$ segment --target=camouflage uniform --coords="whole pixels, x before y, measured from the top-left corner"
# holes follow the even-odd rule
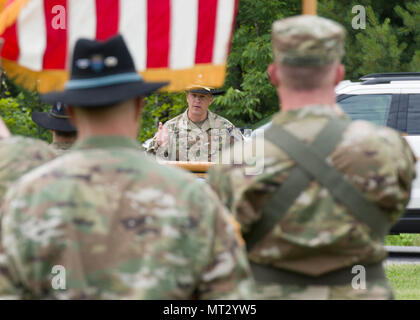
[[[73,143],[74,142],[54,142],[50,144],[54,149],[56,152],[57,156],[60,156],[64,154],[72,147]]]
[[[313,178],[294,200],[278,223],[248,251],[249,260],[259,266],[267,266],[275,272],[312,280],[359,265],[365,266],[380,265],[387,255],[383,247],[383,237],[378,237],[368,225],[358,219],[353,212],[334,197],[330,191]],[[387,230],[400,218],[410,197],[411,182],[415,175],[415,159],[406,141],[394,130],[363,121],[350,122],[341,139],[327,158],[327,163],[336,169],[371,202],[383,212]],[[283,150],[266,138],[257,136],[255,142],[245,145],[245,155],[254,155],[248,150],[254,144],[263,146],[263,150],[252,158],[245,158],[245,163],[251,166],[263,158],[264,162],[261,174],[253,175],[246,172],[247,166],[215,166],[209,172],[209,182],[239,222],[246,237],[261,219],[263,208],[280,186],[285,183],[296,166],[295,161]],[[341,46],[333,39],[342,39],[342,28],[320,17],[300,17],[287,19],[273,24],[273,37],[276,62],[291,65],[322,65],[341,58]],[[277,282],[267,283],[257,282],[256,298],[273,299],[388,299],[394,296],[385,276],[372,280],[366,272],[366,289],[353,288],[351,280],[346,284],[314,284]],[[280,127],[306,144],[311,144],[330,120],[349,119],[337,105],[308,105],[302,108],[277,114],[273,119],[272,125]],[[353,275],[348,271],[350,280]]]
[[[11,136],[13,137],[0,139],[0,203],[2,203],[5,194],[12,184],[23,175],[33,169],[55,158],[56,156],[53,150],[44,142],[40,140],[19,136]],[[10,295],[14,290],[8,278],[0,271],[0,292],[5,296]],[[3,253],[0,246],[0,270],[6,270],[6,257]]]
[[[0,202],[1,202],[5,193],[12,183],[25,173],[55,158],[56,157],[52,149],[44,142],[40,140],[19,136],[13,136],[9,138],[0,139]]]
[[[253,281],[238,228],[210,188],[197,181],[193,176],[178,169],[162,166],[147,157],[140,155],[137,143],[129,138],[115,136],[90,137],[75,144],[73,151],[26,175],[8,192],[2,212],[3,218],[2,241],[7,259],[7,268],[0,269],[13,284],[13,289],[1,290],[3,294],[26,298],[93,299],[186,299],[193,297],[202,299],[219,298],[249,298]],[[60,264],[66,268],[66,290],[53,290],[52,267]]]
[[[208,118],[202,123],[201,128],[188,118],[188,108],[184,113],[170,120],[164,124],[163,129],[168,126],[168,142],[165,146],[159,147],[157,141],[157,134],[153,139],[151,144],[148,149],[148,153],[156,154],[160,158],[165,160],[180,161],[192,161],[213,162],[220,163],[222,160],[222,150],[236,142],[242,141],[243,137],[239,129],[235,128],[235,126],[226,119],[208,110]]]

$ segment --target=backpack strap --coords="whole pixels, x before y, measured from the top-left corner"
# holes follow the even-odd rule
[[[389,229],[385,214],[374,204],[364,197],[362,193],[351,184],[341,173],[331,166],[325,160],[341,140],[342,135],[350,122],[338,119],[330,120],[311,145],[307,145],[297,138],[279,126],[274,125],[265,132],[265,138],[280,148],[295,161],[296,165],[284,183],[276,190],[274,194],[266,203],[263,209],[262,217],[244,237],[247,243],[248,252],[258,242],[271,231],[274,226],[278,223],[302,191],[306,189],[311,181],[315,180],[328,189],[335,199],[344,205],[360,220],[367,224],[378,237],[383,237]]]

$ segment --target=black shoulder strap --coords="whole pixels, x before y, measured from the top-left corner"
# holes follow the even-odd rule
[[[249,250],[260,240],[277,224],[299,196],[301,192],[305,190],[309,185],[312,178],[303,171],[299,166],[295,166],[284,183],[276,190],[272,196],[266,203],[263,209],[262,218],[252,227],[251,231],[243,235]],[[313,142],[313,146],[318,149],[326,156],[330,154],[341,139],[343,133],[348,125],[347,121],[335,120],[337,121],[329,121]],[[277,130],[280,127],[272,125],[269,130],[265,131],[265,138],[277,145],[277,139],[282,133]]]
[[[265,132],[265,138],[273,143],[283,150],[298,164],[292,171],[287,179],[267,202],[263,209],[263,217],[255,224],[250,232],[244,236],[249,250],[271,230],[280,220],[303,190],[307,188],[311,180],[316,180],[324,186],[337,200],[341,202],[360,220],[367,224],[378,236],[383,237],[387,231],[386,217],[378,207],[368,200],[338,171],[324,160],[330,154],[341,139],[342,135],[350,122],[335,119],[329,121],[325,127],[310,146],[306,145],[293,135],[278,126],[273,126]]]

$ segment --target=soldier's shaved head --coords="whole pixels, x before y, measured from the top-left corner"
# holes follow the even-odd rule
[[[74,107],[70,106],[68,107],[68,111],[71,120],[78,130],[78,135],[80,139],[90,134],[99,135],[116,135],[125,134],[134,138],[136,138],[139,128],[139,120],[144,104],[143,98],[139,97],[140,98],[133,99],[119,103],[117,105],[93,108]]]
[[[338,63],[333,63],[326,65],[322,66],[310,67],[305,66],[301,67],[297,67],[285,65],[281,65],[277,67],[279,79],[282,84],[287,87],[294,90],[310,90],[319,89],[331,85],[334,81],[335,73]]]

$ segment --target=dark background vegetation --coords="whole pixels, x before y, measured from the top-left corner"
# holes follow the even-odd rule
[[[318,15],[330,18],[343,24],[347,31],[346,54],[344,61],[347,72],[347,79],[356,80],[362,75],[374,72],[420,71],[420,0],[412,1],[378,0],[318,0]],[[240,0],[231,50],[228,61],[227,75],[223,88],[227,94],[216,98],[210,109],[227,118],[237,126],[243,128],[249,128],[261,123],[279,109],[276,92],[269,82],[266,72],[267,65],[272,61],[270,30],[272,21],[301,13],[301,0],[280,1],[276,0]],[[0,114],[14,134],[38,137],[45,140],[51,140],[50,133],[39,128],[30,120],[31,111],[47,111],[50,106],[40,103],[36,93],[22,88],[9,79],[7,83],[9,90],[0,96]],[[178,93],[161,93],[148,96],[141,128],[138,140],[142,142],[154,135],[159,121],[165,122],[184,111],[187,107],[184,92]],[[352,21],[355,15],[352,11],[353,5],[363,5],[366,9],[366,29],[352,29]]]

